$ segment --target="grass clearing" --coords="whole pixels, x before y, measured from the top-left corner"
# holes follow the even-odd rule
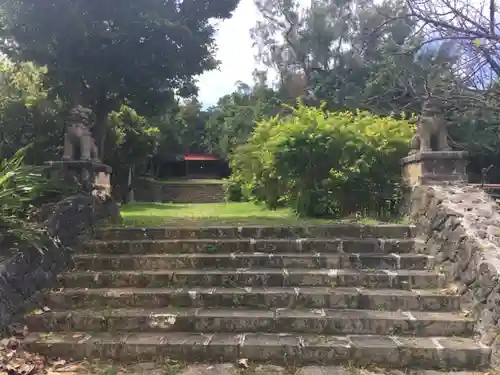
[[[292,210],[285,208],[274,210],[269,210],[262,206],[253,203],[245,202],[243,203],[215,203],[193,204],[158,203],[131,203],[121,206],[121,212],[123,219],[123,226],[129,227],[136,226],[148,227],[169,226],[198,226],[221,225],[312,225],[337,223],[342,221],[332,219],[298,218]],[[381,222],[374,219],[364,218],[357,220],[344,220],[348,222],[359,222],[365,224],[375,224]]]

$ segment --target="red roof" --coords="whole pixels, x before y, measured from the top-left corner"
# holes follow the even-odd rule
[[[182,156],[184,156],[184,160],[188,161],[192,160],[193,161],[214,161],[219,160],[219,158],[215,156],[206,154],[198,153],[186,153]]]

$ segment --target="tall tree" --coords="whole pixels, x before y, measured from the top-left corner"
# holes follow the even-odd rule
[[[0,17],[3,36],[0,50],[13,59],[33,61],[48,68],[48,78],[53,91],[71,103],[91,106],[96,116],[95,135],[100,145],[104,145],[106,129],[105,125],[108,114],[125,103],[146,115],[164,111],[166,104],[174,98],[174,94],[189,96],[196,91],[194,76],[215,67],[217,63],[214,59],[214,28],[209,21],[214,18],[222,19],[229,18],[240,0],[150,0],[146,1],[128,0],[4,0],[0,5]]]
[[[299,0],[254,0],[263,17],[253,30],[253,37],[259,49],[257,58],[267,67],[279,72],[281,92],[295,92],[296,98],[300,90],[290,90],[290,86],[297,86],[297,76],[302,79],[303,93],[315,102],[326,101],[330,109],[337,110],[363,108],[383,114],[405,110],[410,112],[419,108],[424,89],[423,82],[427,82],[435,71],[437,75],[444,69],[428,53],[417,56],[414,46],[420,45],[422,35],[418,33],[418,24],[410,17],[403,1],[389,0],[383,2],[344,0],[314,0],[309,7],[299,7]]]
[[[136,176],[143,174],[147,169],[148,163],[151,157],[156,153],[160,136],[159,129],[151,125],[146,118],[137,115],[136,111],[129,107],[123,105],[118,112],[111,112],[108,119],[111,126],[111,135],[107,140],[109,147],[112,151],[108,159],[109,164],[113,167],[114,183],[122,188],[122,193],[123,197],[128,196],[128,200],[133,200],[133,192],[130,188]]]
[[[480,173],[481,167],[487,167],[492,163],[498,165],[500,142],[500,37],[498,0],[479,1],[467,0],[450,1],[446,0],[405,0],[410,16],[417,21],[420,28],[426,36],[419,47],[426,48],[437,45],[446,45],[455,52],[457,58],[451,66],[454,72],[452,84],[447,85],[445,92],[454,109],[450,112],[451,122],[459,125],[452,128],[451,133],[458,147],[466,148],[472,156],[472,165],[476,164],[476,168]],[[500,180],[499,167],[492,172],[496,174],[496,181]]]
[[[451,40],[460,51],[461,58],[456,68],[460,71],[463,82],[470,86],[483,89],[490,87],[500,75],[500,31],[498,21],[500,17],[497,0],[490,0],[483,2],[468,0],[460,0],[451,2],[447,0],[405,0],[412,16],[418,20],[421,28],[427,32],[426,44]]]
[[[239,81],[237,90],[230,94],[221,97],[216,105],[208,110],[208,119],[206,123],[205,144],[208,151],[219,155],[226,158],[234,149],[238,145],[246,142],[251,133],[255,127],[256,122],[277,114],[282,108],[282,104],[277,92],[270,88],[263,82],[252,87],[240,82]]]
[[[171,108],[168,113],[152,120],[160,130],[161,134],[158,155],[164,158],[169,157],[175,154],[179,154],[187,152],[207,152],[204,143],[206,120],[207,116],[201,105],[197,99],[195,98],[184,101],[174,108]]]
[[[5,58],[0,64],[0,160],[9,158],[18,150],[30,144],[33,146],[25,151],[24,160],[29,163],[36,164],[52,159],[59,153],[62,145],[63,127],[63,119],[61,112],[61,103],[57,100],[48,100],[48,93],[43,81],[46,74],[46,69],[40,68],[29,62],[23,63],[13,63]]]

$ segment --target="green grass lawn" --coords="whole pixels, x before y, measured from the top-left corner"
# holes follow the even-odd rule
[[[188,226],[193,225],[197,226],[210,225],[282,225],[319,224],[329,224],[337,221],[331,219],[299,218],[289,209],[268,210],[262,206],[247,202],[243,203],[216,203],[194,204],[148,203],[135,203],[123,205],[121,209],[123,220],[123,225],[128,227],[135,226],[149,227],[168,226]],[[363,219],[362,222],[366,224],[375,224],[377,220]]]

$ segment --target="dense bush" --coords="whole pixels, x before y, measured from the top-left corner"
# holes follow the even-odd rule
[[[224,189],[226,200],[230,202],[241,202],[245,200],[244,197],[241,184],[237,181],[231,179],[224,184]]]
[[[24,157],[28,148],[19,149],[14,156],[0,161],[0,241],[3,246],[14,248],[27,244],[39,249],[46,236],[42,227],[32,219],[33,210],[37,202],[43,202],[44,198],[49,198],[53,196],[63,196],[70,192],[71,188],[49,179],[45,175],[43,167],[24,165]]]
[[[265,202],[268,207],[290,206],[300,215],[313,216],[343,216],[354,213],[360,213],[366,215],[387,216],[394,212],[400,199],[400,158],[407,153],[410,140],[414,130],[409,122],[389,117],[379,117],[366,112],[351,113],[347,112],[335,113],[326,112],[321,108],[315,108],[299,105],[289,116],[272,118],[258,123],[248,142],[237,149],[231,157],[231,166],[234,172],[230,182],[242,186],[243,194],[250,199]]]

